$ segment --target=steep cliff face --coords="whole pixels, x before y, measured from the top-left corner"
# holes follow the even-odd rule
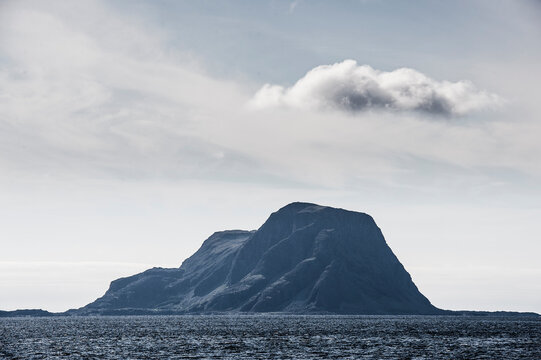
[[[80,314],[158,312],[184,313],[205,312],[279,312],[312,313],[325,312],[355,314],[434,314],[441,313],[418,290],[410,276],[387,245],[381,232],[371,217],[366,214],[306,203],[292,203],[276,212],[256,231],[231,231],[217,232],[204,242],[200,249],[177,269],[154,268],[133,276],[113,281],[109,289],[103,297],[75,312]]]

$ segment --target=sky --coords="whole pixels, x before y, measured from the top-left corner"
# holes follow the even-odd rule
[[[81,307],[101,296],[112,280],[154,267],[178,267],[215,231],[230,229],[257,229],[272,212],[296,200],[366,212],[373,216],[389,244],[422,293],[437,307],[448,309],[533,311],[541,313],[541,160],[541,105],[538,88],[541,81],[541,3],[531,0],[396,1],[373,0],[309,1],[58,1],[0,0],[0,309],[37,308],[58,311]]]

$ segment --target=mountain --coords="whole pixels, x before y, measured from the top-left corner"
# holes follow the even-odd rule
[[[53,313],[40,309],[20,309],[22,310],[5,311],[1,311],[0,309],[0,318],[3,317],[46,317],[57,316],[61,314]]]
[[[216,232],[205,241],[196,253],[184,261],[180,267],[171,269],[156,268],[128,277],[114,280],[107,291],[102,297],[80,309],[68,311],[72,314],[111,314],[241,312],[333,313],[346,314],[439,314],[445,311],[436,308],[420,293],[407,272],[386,243],[381,231],[372,218],[367,214],[307,203],[296,203],[287,205],[271,215],[257,231],[236,230]]]

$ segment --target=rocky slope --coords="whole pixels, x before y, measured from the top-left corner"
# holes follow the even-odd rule
[[[384,237],[372,218],[367,214],[306,203],[292,203],[275,212],[257,231],[243,231],[239,230],[218,232],[206,240],[197,252],[176,269],[153,268],[142,273],[113,281],[104,296],[84,307],[69,312],[75,314],[199,313],[208,312],[272,312],[366,314],[439,314],[444,312],[435,307],[420,293],[407,272],[385,242]]]

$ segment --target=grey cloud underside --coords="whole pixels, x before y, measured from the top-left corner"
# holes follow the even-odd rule
[[[371,108],[382,109],[388,109],[399,110],[400,106],[393,97],[378,89],[374,88],[358,93],[354,90],[350,91],[342,91],[332,95],[329,99],[329,103],[341,109],[355,112]],[[412,110],[436,114],[443,114],[448,115],[453,112],[448,100],[433,94],[425,99]]]
[[[450,116],[459,116],[498,105],[502,101],[497,95],[478,90],[470,81],[451,82],[434,80],[416,70],[403,68],[388,72],[378,71],[366,65],[359,66],[354,60],[347,60],[336,64],[319,66],[313,69],[289,88],[267,84],[260,89],[251,100],[251,105],[255,108],[286,107],[305,109],[332,109],[353,112],[367,110],[410,111],[435,115]]]

